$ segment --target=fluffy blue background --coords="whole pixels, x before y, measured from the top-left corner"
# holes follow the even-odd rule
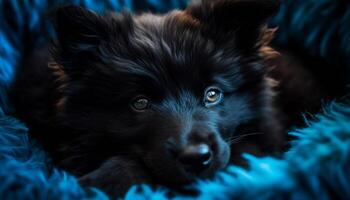
[[[250,169],[246,170],[231,165],[226,172],[219,173],[214,181],[200,181],[192,186],[197,188],[202,199],[315,199],[350,199],[350,105],[346,102],[325,104],[325,111],[310,122],[307,128],[296,130],[290,133],[298,138],[292,144],[291,150],[281,159],[269,158],[256,158],[245,154],[250,163]],[[48,0],[16,1],[0,1],[0,179],[0,199],[108,199],[103,193],[96,189],[85,191],[78,184],[76,178],[51,166],[50,161],[38,144],[29,140],[26,127],[22,123],[6,114],[10,108],[6,95],[17,66],[26,50],[46,42],[52,34],[52,28],[43,17],[53,5]],[[282,44],[293,40],[312,54],[323,58],[339,66],[349,75],[350,41],[350,2],[346,0],[285,0],[280,11],[271,23],[280,26],[280,33],[277,38],[278,43]],[[81,5],[102,12],[106,8],[118,11],[123,8],[127,8],[132,11],[147,10],[158,12],[164,12],[173,8],[184,8],[188,0],[177,1],[173,0],[164,1],[156,0],[107,0],[103,1],[93,0],[73,0],[72,3]],[[134,186],[126,195],[125,199],[166,199],[167,189],[163,188],[152,190],[146,186]],[[66,4],[66,0],[58,0],[53,4]],[[191,199],[191,197],[178,196],[174,199]]]

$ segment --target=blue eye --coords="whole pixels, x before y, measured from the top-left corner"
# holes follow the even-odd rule
[[[206,90],[204,100],[205,105],[208,107],[216,105],[222,101],[223,95],[222,91],[218,88],[214,87],[211,87]]]
[[[148,99],[145,97],[140,97],[133,100],[131,105],[134,110],[139,111],[143,111],[149,108],[150,103],[149,99]]]

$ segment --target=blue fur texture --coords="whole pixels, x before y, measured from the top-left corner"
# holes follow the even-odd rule
[[[306,50],[310,55],[321,58],[332,65],[338,70],[344,71],[348,75],[346,78],[346,84],[350,86],[350,33],[349,29],[350,25],[350,2],[347,0],[283,0],[283,2],[279,12],[272,20],[271,24],[279,28],[276,41],[279,45],[292,45],[295,47]]]
[[[213,181],[199,181],[193,185],[199,192],[199,198],[204,199],[344,199],[350,199],[350,103],[330,103],[325,108],[323,113],[317,116],[309,123],[307,128],[296,130],[290,133],[298,138],[292,142],[292,148],[280,159],[268,157],[264,158],[256,158],[250,155],[245,155],[250,164],[250,168],[246,170],[233,166],[228,167],[227,172],[220,172]],[[108,199],[103,193],[96,189],[85,191],[80,187],[75,177],[54,168],[51,164],[49,159],[39,145],[28,139],[28,131],[24,124],[6,114],[10,108],[6,95],[17,66],[26,50],[46,42],[52,33],[52,28],[47,20],[42,17],[53,5],[48,0],[18,1],[12,1],[0,0],[0,177],[0,199]],[[281,45],[292,40],[300,45],[310,53],[328,60],[349,69],[350,47],[350,2],[346,0],[285,0],[280,11],[272,23],[281,27],[277,40]],[[84,6],[101,12],[107,8],[113,10],[119,11],[123,8],[127,8],[132,11],[144,9],[161,12],[174,8],[182,8],[187,4],[186,0],[177,1],[173,0],[166,1],[154,0],[73,0],[72,3]],[[132,187],[125,198],[130,200],[147,199],[169,199],[165,196],[169,191],[165,188],[151,189],[147,185]],[[189,196],[175,196],[174,199],[194,199]],[[68,1],[60,0],[53,4],[64,4]]]
[[[345,62],[350,63],[350,38],[349,26],[350,24],[350,2],[346,0],[289,0],[284,1],[277,16],[273,19],[273,23],[279,27],[279,35],[278,39],[280,43],[286,43],[289,41],[294,41],[295,43],[308,49],[311,54],[321,56],[328,59],[333,62]]]

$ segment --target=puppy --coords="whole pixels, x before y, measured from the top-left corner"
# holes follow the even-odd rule
[[[85,186],[96,186],[111,195],[123,195],[131,185],[139,183],[160,184],[176,187],[189,183],[198,178],[209,178],[229,163],[245,164],[240,155],[245,152],[257,155],[270,155],[279,153],[284,145],[284,130],[279,121],[278,112],[274,105],[273,82],[267,75],[270,67],[267,62],[275,53],[269,46],[274,30],[266,27],[266,21],[278,8],[279,2],[275,0],[205,0],[193,2],[183,11],[173,11],[163,15],[146,14],[134,15],[127,12],[109,14],[102,16],[83,8],[70,6],[59,8],[55,16],[55,25],[57,37],[49,52],[45,49],[35,51],[25,59],[23,68],[19,70],[10,95],[14,110],[14,115],[24,121],[30,129],[31,136],[40,142],[49,153],[57,166],[76,175]]]

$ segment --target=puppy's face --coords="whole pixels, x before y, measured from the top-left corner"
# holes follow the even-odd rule
[[[81,151],[90,152],[92,157],[99,151],[108,150],[111,155],[126,155],[142,160],[149,172],[159,180],[169,183],[187,182],[198,176],[208,177],[217,170],[226,166],[230,158],[230,149],[229,145],[239,126],[258,120],[262,117],[265,87],[264,78],[264,70],[258,50],[262,47],[258,40],[262,38],[261,28],[265,20],[276,7],[275,1],[217,1],[205,1],[191,5],[184,11],[175,11],[163,16],[147,15],[133,16],[125,13],[103,17],[81,8],[71,7],[61,8],[57,13],[57,25],[58,41],[53,57],[60,67],[60,75],[62,95],[57,106],[58,113],[64,125],[76,131]],[[258,16],[249,16],[248,11],[256,12]]]

